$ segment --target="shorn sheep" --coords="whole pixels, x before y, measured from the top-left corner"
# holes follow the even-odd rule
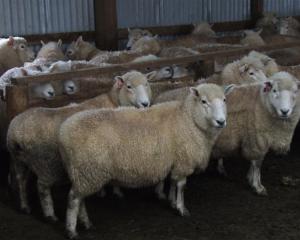
[[[245,159],[250,161],[251,165],[248,174],[248,180],[250,185],[258,195],[267,195],[266,189],[261,182],[261,167],[265,156],[270,150],[280,154],[286,153],[289,151],[294,131],[299,120],[300,114],[299,103],[297,102],[299,81],[287,72],[280,72],[275,74],[268,80],[260,84],[239,87],[227,98],[228,110],[228,125],[218,138],[212,152],[212,157],[216,159],[224,158],[238,154]]]
[[[55,221],[57,219],[54,212],[53,201],[51,196],[50,189],[54,184],[59,184],[67,182],[67,180],[58,150],[57,137],[59,127],[64,120],[75,113],[88,109],[103,108],[114,108],[120,106],[135,106],[141,108],[150,106],[151,97],[151,90],[148,83],[148,79],[151,79],[155,75],[155,71],[144,75],[136,71],[132,71],[120,76],[116,76],[116,82],[111,91],[107,94],[103,94],[95,98],[86,101],[82,103],[59,108],[32,108],[17,116],[13,119],[9,127],[7,141],[7,146],[12,158],[12,165],[15,172],[19,190],[21,209],[25,212],[30,212],[30,208],[28,202],[26,188],[28,169],[35,173],[38,179],[37,185],[44,216]]]
[[[0,39],[0,75],[1,75],[8,70],[12,68],[17,67],[23,66],[23,64],[27,61],[33,61],[34,59],[34,52],[28,46],[27,42],[24,38],[18,37],[10,37],[7,39]]]
[[[221,129],[226,126],[226,110],[225,95],[234,87],[230,86],[225,89],[225,94],[221,87],[213,84],[205,84],[191,88],[191,92],[185,101],[160,104],[146,110],[138,110],[131,108],[123,108],[116,110],[105,110],[85,111],[72,116],[62,124],[59,135],[59,146],[72,186],[69,195],[69,203],[67,213],[66,228],[68,237],[72,239],[77,236],[76,228],[77,216],[87,229],[91,226],[85,206],[84,198],[99,191],[111,181],[119,185],[134,188],[154,185],[164,180],[169,173],[178,188],[177,196],[172,191],[172,202],[181,215],[189,215],[184,203],[184,187],[186,183],[186,178],[192,174],[196,168],[204,170],[207,166],[212,146]]]

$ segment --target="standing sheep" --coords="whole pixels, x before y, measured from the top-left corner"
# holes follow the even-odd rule
[[[261,167],[265,156],[270,150],[281,154],[289,151],[294,131],[299,120],[300,116],[300,110],[297,102],[299,81],[286,72],[280,72],[275,74],[267,81],[262,84],[257,84],[238,88],[227,98],[228,108],[228,126],[220,135],[217,140],[212,152],[212,157],[216,159],[224,158],[238,154],[251,163],[248,175],[248,180],[250,185],[258,195],[267,195],[266,189],[261,182]]]
[[[147,80],[152,78],[155,72],[144,75],[136,71],[132,71],[125,74],[126,75],[116,77],[116,82],[112,89],[108,94],[104,94],[86,101],[82,103],[59,108],[32,108],[17,116],[13,119],[9,127],[7,140],[7,144],[12,160],[12,165],[14,169],[19,187],[21,209],[26,212],[30,212],[27,196],[26,186],[28,174],[28,169],[34,172],[38,178],[37,185],[44,216],[54,221],[57,219],[54,212],[53,204],[50,189],[54,184],[61,184],[67,182],[67,178],[63,167],[58,149],[57,139],[59,127],[64,120],[77,112],[89,109],[102,108],[114,108],[120,106],[135,106],[141,108],[150,106],[151,97],[151,90]]]
[[[85,206],[84,199],[88,196],[98,191],[111,181],[119,185],[134,188],[157,184],[165,179],[169,173],[178,188],[177,195],[173,191],[172,202],[181,215],[189,215],[184,203],[184,187],[186,183],[186,178],[192,174],[196,168],[205,170],[208,163],[212,146],[221,129],[226,126],[226,111],[225,96],[222,88],[213,84],[204,84],[197,87],[191,88],[191,93],[184,101],[161,104],[146,110],[136,110],[132,108],[122,108],[118,110],[96,110],[82,112],[71,117],[62,124],[59,135],[59,144],[62,158],[72,184],[71,190],[69,194],[69,203],[67,212],[66,229],[70,239],[77,237],[76,226],[78,217],[87,229],[91,226]],[[229,92],[232,87],[225,88],[225,94]]]
[[[10,37],[7,39],[0,39],[0,76],[5,72],[11,68],[23,66],[23,64],[27,61],[33,61],[34,59],[34,53],[28,46],[27,42],[24,38],[18,37]]]

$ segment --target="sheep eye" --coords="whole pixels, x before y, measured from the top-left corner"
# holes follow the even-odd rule
[[[207,101],[203,100],[201,100],[202,104],[207,104]]]
[[[129,85],[127,85],[128,90],[129,89],[131,89],[133,88]]]
[[[252,72],[248,73],[251,75],[254,75],[254,73]]]
[[[68,51],[68,55],[72,55],[74,53],[72,51]]]
[[[222,100],[225,102],[226,102],[226,99]]]
[[[275,88],[273,91],[273,93],[276,93],[277,92]]]
[[[20,45],[20,48],[23,49],[25,48],[25,45]]]

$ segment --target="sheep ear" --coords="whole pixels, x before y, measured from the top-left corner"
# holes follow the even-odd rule
[[[248,69],[248,64],[243,64],[239,69],[240,73],[243,73],[247,71]]]
[[[83,42],[83,37],[81,36],[79,36],[76,41],[75,45],[78,46]]]
[[[263,92],[267,93],[270,92],[273,86],[273,82],[269,80],[268,81],[264,81],[263,83],[264,87]]]
[[[46,45],[44,41],[42,40],[39,42],[43,45],[41,46],[45,46]]]
[[[198,98],[200,96],[199,92],[196,87],[190,87],[190,92],[194,97]]]
[[[60,38],[57,43],[57,46],[60,47],[62,46],[62,40]]]
[[[157,71],[152,71],[152,72],[145,74],[145,75],[148,80],[149,81],[150,81],[154,78],[156,77],[157,73]]]
[[[122,76],[116,76],[115,79],[116,83],[115,83],[118,89],[121,89],[125,82]]]
[[[14,44],[14,38],[11,36],[10,35],[7,43],[8,46],[13,46]]]
[[[227,95],[231,93],[236,87],[236,85],[235,84],[231,84],[224,87],[224,94]]]

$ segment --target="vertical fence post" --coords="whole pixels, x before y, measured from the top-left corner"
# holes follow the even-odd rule
[[[95,24],[96,46],[101,49],[106,50],[116,50],[118,47],[118,34],[117,11],[117,0],[94,0],[94,6]]]
[[[259,18],[263,15],[264,7],[264,0],[251,0],[251,19],[253,23],[254,27],[256,23]]]
[[[27,87],[22,85],[23,86],[7,86],[6,89],[6,108],[8,120],[10,122],[15,116],[24,111],[28,108],[29,101],[28,98],[28,89]]]

